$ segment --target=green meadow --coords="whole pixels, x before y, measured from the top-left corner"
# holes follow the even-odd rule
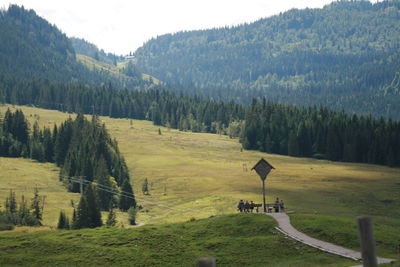
[[[373,217],[379,255],[399,259],[398,246],[400,242],[400,169],[374,165],[336,162],[283,156],[242,150],[238,140],[222,135],[186,132],[155,126],[147,121],[101,117],[111,135],[116,139],[129,167],[136,196],[143,209],[138,214],[138,221],[146,225],[136,229],[104,229],[73,231],[45,231],[42,238],[51,243],[55,239],[75,241],[74,237],[80,233],[97,244],[101,244],[101,236],[113,233],[117,236],[140,235],[147,231],[152,232],[153,228],[161,231],[178,228],[202,227],[206,225],[223,224],[233,220],[242,225],[247,219],[261,229],[269,224],[274,224],[267,216],[230,215],[237,212],[236,206],[239,199],[252,200],[257,203],[262,202],[261,181],[251,168],[262,156],[275,167],[267,178],[267,202],[273,202],[276,197],[283,199],[295,227],[315,237],[351,248],[358,248],[356,216],[369,215]],[[70,201],[79,199],[79,195],[66,192],[58,178],[58,169],[52,164],[42,164],[26,159],[16,159],[0,158],[0,204],[12,187],[19,194],[31,197],[34,186],[38,186],[41,194],[46,195],[44,222],[48,227],[55,227],[60,209],[71,210]],[[205,243],[212,242],[218,251],[210,254],[222,259],[221,263],[239,262],[240,256],[226,256],[239,253],[233,240],[250,245],[251,241],[230,235],[232,240],[222,234],[210,235],[205,231],[204,238],[209,237]],[[17,107],[22,109],[31,124],[36,120],[43,126],[50,127],[76,115],[30,107]],[[0,244],[3,248],[14,237],[21,242],[14,246],[28,247],[35,246],[33,239],[43,232],[26,235],[18,233],[1,234]],[[192,237],[189,230],[181,236],[192,240],[196,245],[186,258],[191,260],[210,251],[204,247],[197,251],[203,241],[196,236]],[[274,240],[288,240],[267,230],[269,236],[264,241],[261,232],[252,230],[254,239],[267,246]],[[296,247],[304,248],[296,243],[287,247],[292,249],[288,257],[291,261],[281,265],[271,262],[271,266],[302,266],[301,262],[295,265],[296,257],[290,256]],[[324,259],[312,266],[330,265],[340,266],[341,258],[334,257],[332,261]],[[150,181],[150,195],[143,195],[141,189],[145,177]],[[304,251],[303,262],[312,262],[316,255],[327,255],[311,251],[310,257]],[[152,252],[138,245],[137,249],[149,259]],[[119,213],[120,224],[127,225],[126,214]],[[274,257],[284,262],[279,250],[274,250]],[[2,263],[11,265],[14,255]],[[0,111],[3,115],[5,111],[10,106],[1,106]],[[225,249],[224,242],[232,242],[232,246]],[[127,254],[131,245],[123,243]],[[267,253],[257,249],[257,256]],[[350,266],[348,259],[343,261],[344,266]],[[77,264],[85,264],[85,259],[81,259]],[[166,252],[172,259],[174,253]],[[122,260],[120,265],[130,265]],[[62,260],[65,255],[60,257],[60,264],[64,264]],[[259,262],[268,262],[263,257]],[[260,265],[254,260],[252,265]]]
[[[0,233],[0,266],[111,266],[193,266],[197,258],[207,256],[216,257],[218,266],[332,266],[336,267],[354,265],[355,261],[324,253],[286,238],[273,229],[275,225],[272,219],[264,215],[256,215],[241,214],[216,217],[183,223],[148,225],[135,229],[111,228],[102,227],[97,229],[50,231],[29,233]]]

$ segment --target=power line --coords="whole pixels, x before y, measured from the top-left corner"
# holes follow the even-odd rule
[[[153,201],[139,198],[136,197],[132,194],[128,192],[122,191],[116,191],[116,189],[108,186],[99,184],[97,182],[96,187],[99,186],[99,190],[114,194],[119,194],[125,197],[144,202],[148,202],[150,204],[160,207],[165,208],[176,211],[195,211],[193,212],[197,211],[193,209],[187,209],[183,210],[183,209],[172,208],[168,206],[160,204],[154,203]],[[76,183],[80,183],[81,182],[80,178],[79,180],[73,177],[63,176],[61,176],[67,178],[71,181]],[[83,181],[86,185],[87,184],[93,182],[82,178],[82,183]]]

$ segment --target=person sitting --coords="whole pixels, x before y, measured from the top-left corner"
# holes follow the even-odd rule
[[[253,201],[250,201],[250,211],[252,214],[255,206],[255,205]]]
[[[274,206],[275,212],[279,212],[280,210],[280,202],[278,197],[277,197],[274,203]]]
[[[238,210],[241,212],[245,211],[244,210],[244,206],[245,204],[243,200],[240,200],[238,204]]]
[[[245,212],[248,213],[250,210],[250,203],[247,201],[246,200],[244,207]]]

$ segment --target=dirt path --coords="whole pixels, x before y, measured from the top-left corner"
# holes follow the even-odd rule
[[[305,244],[319,249],[323,251],[341,256],[355,260],[361,260],[361,253],[356,251],[339,246],[313,238],[297,230],[291,225],[289,216],[285,213],[268,213],[268,215],[272,217],[277,221],[279,226],[278,230],[284,234],[300,242]],[[384,263],[388,263],[394,261],[393,259],[383,258],[378,258],[378,264]]]

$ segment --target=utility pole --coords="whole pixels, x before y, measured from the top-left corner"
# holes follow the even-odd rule
[[[80,193],[82,196],[83,192],[83,178],[86,176],[77,176],[75,177],[71,177],[74,178],[78,178],[75,180],[79,180],[77,181],[80,185]]]

